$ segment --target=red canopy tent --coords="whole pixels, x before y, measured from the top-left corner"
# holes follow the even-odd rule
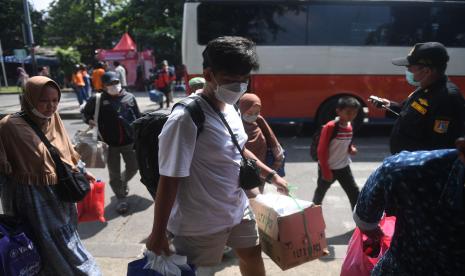
[[[144,79],[149,77],[149,69],[155,66],[155,60],[152,54],[152,50],[146,50],[142,52],[137,52],[137,46],[133,39],[129,35],[128,33],[124,33],[120,40],[113,49],[97,49],[97,59],[103,61],[118,61],[126,68],[127,74],[127,81],[128,85],[135,85],[137,76],[137,67],[138,65],[142,66],[143,70],[143,75]],[[113,68],[113,63],[111,63],[109,68]]]

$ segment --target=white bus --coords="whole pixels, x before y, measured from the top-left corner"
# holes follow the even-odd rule
[[[407,84],[404,77],[405,68],[392,65],[390,59],[406,56],[416,42],[437,41],[443,43],[448,49],[450,59],[446,73],[465,93],[465,1],[378,0],[261,1],[186,1],[184,8],[182,47],[183,62],[186,66],[188,76],[202,75],[202,52],[208,41],[219,36],[234,35],[248,37],[256,43],[260,69],[252,75],[249,90],[261,97],[263,115],[273,121],[316,122],[321,124],[334,116],[334,107],[338,97],[345,95],[356,96],[366,108],[368,95],[375,95],[401,102],[414,88]],[[371,108],[369,114],[370,122],[392,122],[386,112]],[[363,116],[359,114],[357,124]]]

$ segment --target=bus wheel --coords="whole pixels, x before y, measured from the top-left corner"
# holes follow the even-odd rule
[[[316,121],[316,125],[314,126],[318,127],[321,126],[325,124],[329,121],[334,119],[337,115],[336,114],[336,108],[339,97],[336,97],[329,100],[323,104],[319,110]],[[359,129],[363,124],[364,117],[366,116],[363,110],[363,102],[361,102],[362,107],[360,108],[358,113],[356,117],[352,123],[353,129],[355,131]]]

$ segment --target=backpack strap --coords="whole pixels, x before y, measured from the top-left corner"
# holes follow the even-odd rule
[[[205,121],[205,116],[199,102],[200,101],[200,97],[196,95],[186,97],[174,105],[172,110],[173,110],[179,105],[181,105],[185,107],[189,113],[191,117],[197,128],[197,137],[203,129],[203,125]]]
[[[336,137],[339,130],[339,119],[337,118],[333,120],[335,125],[332,133],[330,137],[330,141],[334,139]]]

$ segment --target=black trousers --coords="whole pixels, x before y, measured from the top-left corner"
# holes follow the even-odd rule
[[[321,169],[318,164],[318,174],[317,187],[314,193],[313,202],[320,206],[327,191],[333,183],[337,180],[347,195],[349,199],[351,205],[352,211],[356,204],[358,197],[359,193],[359,189],[355,181],[353,176],[349,165],[341,169],[332,170],[333,176],[333,180],[330,182],[323,180],[321,173]]]

